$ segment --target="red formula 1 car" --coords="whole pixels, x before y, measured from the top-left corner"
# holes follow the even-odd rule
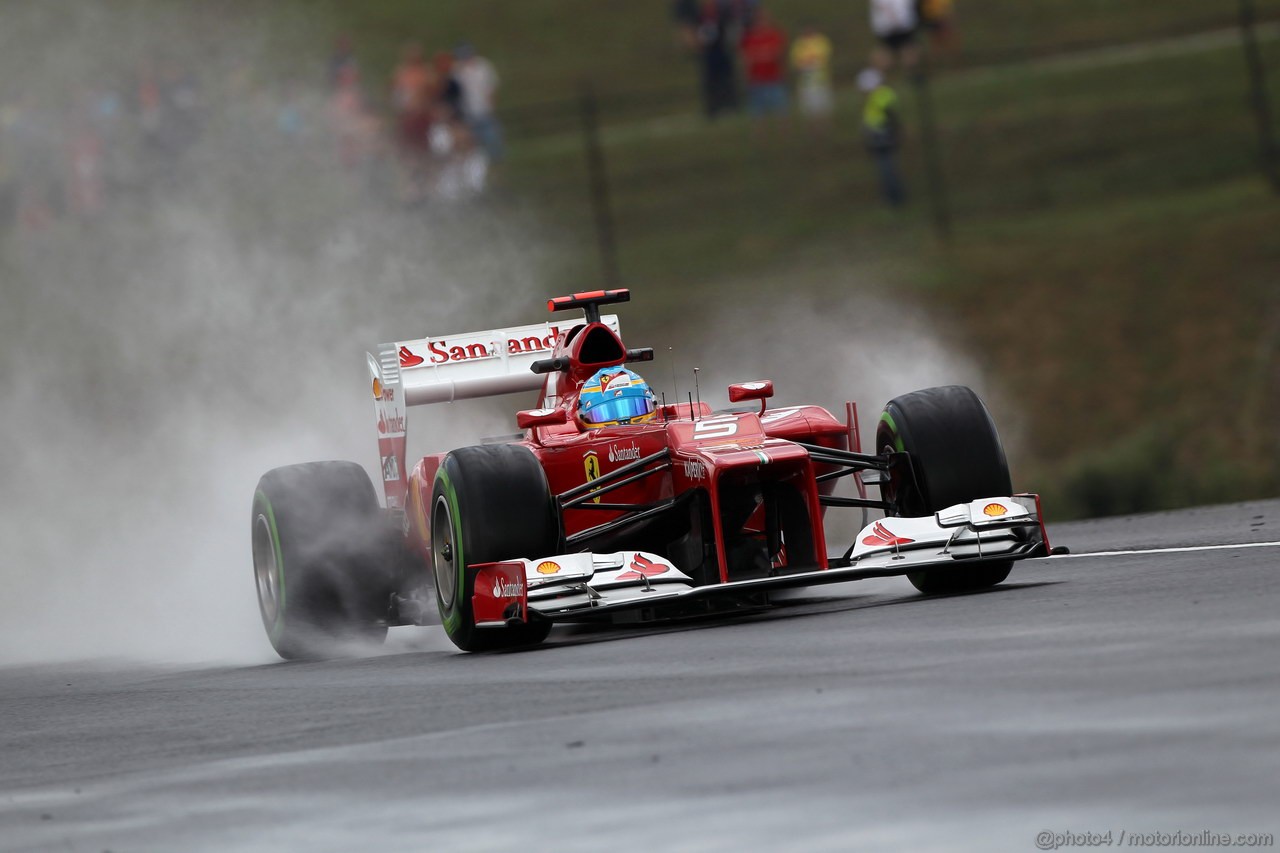
[[[908,393],[888,402],[878,423],[873,453],[863,453],[853,403],[840,419],[817,405],[768,408],[773,383],[761,379],[728,386],[728,401],[740,407],[716,411],[700,400],[661,402],[644,422],[595,427],[579,420],[584,384],[599,371],[653,359],[652,349],[627,349],[619,335],[618,317],[599,313],[602,305],[629,301],[629,292],[614,289],[551,299],[551,312],[582,310],[586,318],[471,334],[385,344],[369,360],[378,431],[385,509],[363,467],[349,462],[318,462],[273,469],[260,479],[252,507],[252,547],[260,610],[272,644],[284,658],[327,655],[345,638],[381,639],[390,625],[440,623],[459,649],[483,650],[539,643],[555,622],[656,619],[766,605],[771,590],[902,574],[924,593],[976,590],[1002,582],[1015,560],[1049,553],[1036,495],[1012,494],[1009,470],[994,424],[981,400],[968,387],[950,386]],[[425,456],[407,468],[407,407],[540,389],[536,407],[517,413],[521,436]],[[853,543],[831,552],[824,523],[828,509],[881,509],[886,517],[860,530]],[[837,481],[851,474],[857,497],[836,495]],[[867,496],[867,484],[878,486],[880,499]]]

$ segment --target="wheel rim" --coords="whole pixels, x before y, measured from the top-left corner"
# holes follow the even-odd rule
[[[443,605],[447,608],[453,604],[457,586],[457,572],[455,564],[456,546],[454,540],[454,529],[449,504],[444,495],[440,495],[437,499],[433,510],[432,525],[432,540],[433,566],[438,594]]]
[[[259,514],[254,521],[253,532],[253,561],[260,608],[263,619],[268,628],[274,625],[279,615],[279,567],[277,562],[275,544],[272,537],[270,523],[264,514]]]

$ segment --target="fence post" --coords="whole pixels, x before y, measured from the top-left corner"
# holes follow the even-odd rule
[[[925,160],[927,180],[935,232],[941,241],[949,242],[951,231],[951,218],[945,173],[941,161],[941,154],[931,95],[927,56],[921,58],[921,65],[913,74],[921,120],[922,147]]]
[[[581,113],[584,141],[584,151],[587,167],[594,224],[605,287],[616,288],[621,284],[606,164],[599,138],[598,117],[598,105],[594,89],[588,81],[582,84]]]
[[[1239,19],[1242,46],[1250,79],[1251,97],[1257,128],[1263,169],[1275,193],[1280,194],[1280,159],[1271,119],[1269,98],[1266,86],[1266,75],[1255,33],[1256,13],[1253,0],[1239,0]]]

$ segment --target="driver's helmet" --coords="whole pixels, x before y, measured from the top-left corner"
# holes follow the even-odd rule
[[[657,414],[654,394],[643,378],[624,367],[612,367],[599,370],[583,385],[578,398],[577,418],[586,429],[613,425],[646,423],[653,420]]]

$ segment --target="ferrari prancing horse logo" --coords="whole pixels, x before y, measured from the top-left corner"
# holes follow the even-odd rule
[[[586,481],[590,482],[598,479],[601,475],[599,460],[596,451],[592,450],[585,453],[583,459],[586,476]],[[600,497],[598,496],[592,499],[592,502],[599,503]]]

